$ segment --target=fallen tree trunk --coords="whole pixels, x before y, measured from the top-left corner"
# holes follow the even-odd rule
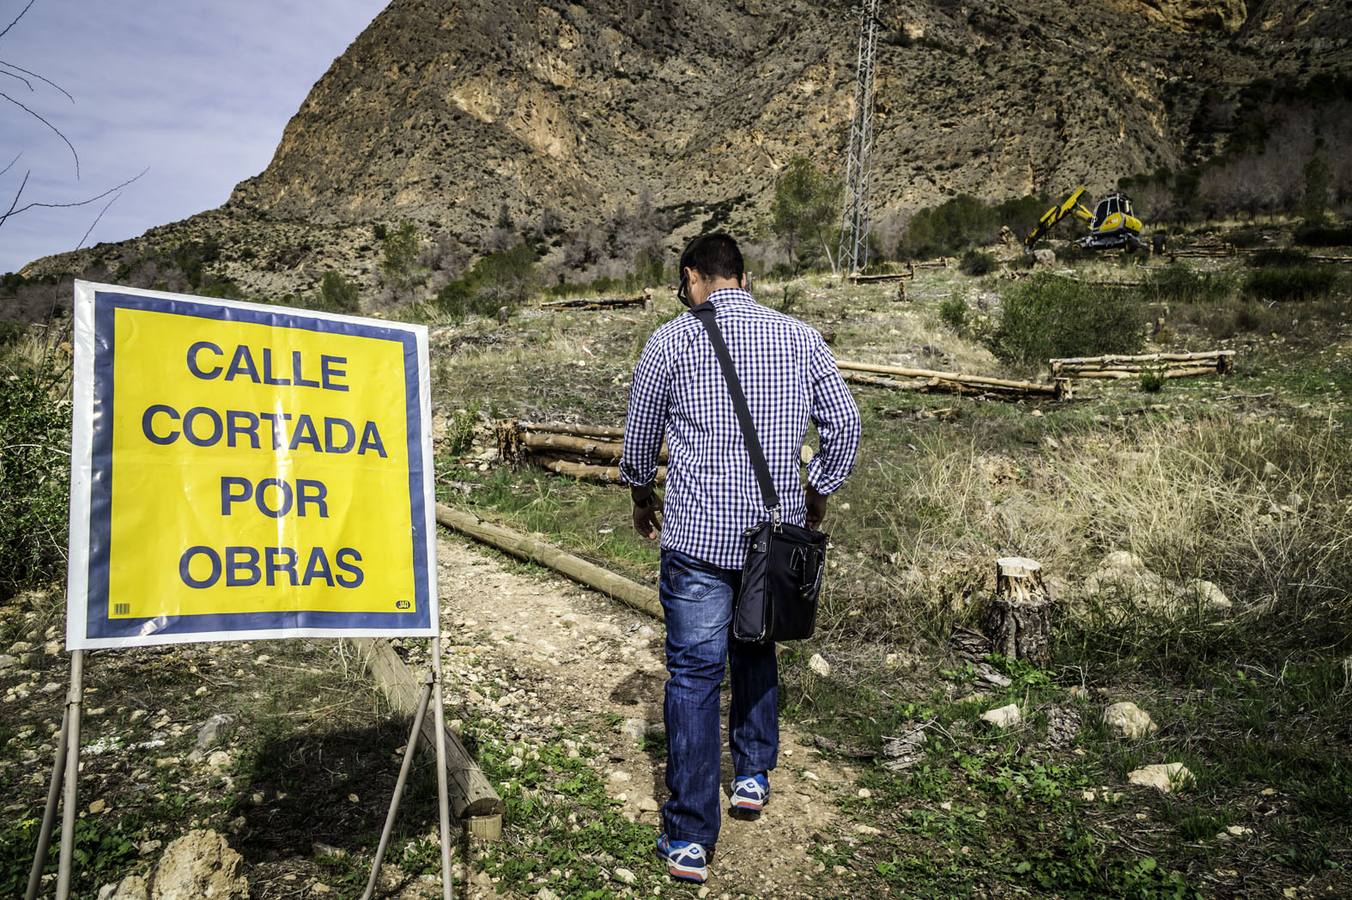
[[[474,515],[439,503],[436,507],[436,520],[444,526],[524,560],[547,567],[580,583],[659,619],[664,617],[656,589],[631,580],[551,545],[508,528],[485,521]]]
[[[448,780],[448,796],[453,814],[469,827],[474,836],[492,840],[500,839],[505,805],[454,732],[447,728],[445,737]],[[380,638],[353,638],[345,641],[354,651],[394,710],[403,715],[413,716],[418,708],[425,682],[398,655],[388,640]],[[423,717],[420,746],[429,751],[435,746],[436,730],[434,716]]]
[[[1116,369],[1069,371],[1060,373],[1063,377],[1074,378],[1120,379],[1137,378],[1147,374],[1152,374],[1163,379],[1171,379],[1220,374],[1218,369],[1210,367],[1191,367],[1187,368],[1153,369],[1148,368],[1132,369]]]
[[[541,309],[554,310],[574,309],[581,310],[597,310],[638,307],[645,307],[650,299],[649,293],[636,297],[608,298],[577,298],[548,301],[541,304]]]
[[[608,484],[621,484],[622,480],[618,466],[609,466],[558,458],[542,458],[534,460],[546,470],[565,476]],[[667,472],[667,466],[658,466],[655,482],[659,484],[665,483]]]
[[[838,368],[842,371],[920,379],[931,382],[930,390],[942,390],[952,386],[956,391],[1008,393],[1064,399],[1070,396],[1069,384],[1063,380],[1054,381],[1050,383],[1037,383],[905,367],[862,363],[847,361],[837,361]]]
[[[522,431],[542,433],[552,433],[599,439],[623,439],[624,428],[601,426],[596,426],[562,423],[509,422],[504,424],[509,424]]]

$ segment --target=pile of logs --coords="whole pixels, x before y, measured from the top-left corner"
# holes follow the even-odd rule
[[[908,261],[906,271],[893,273],[871,274],[863,274],[855,273],[848,276],[848,280],[854,284],[866,284],[908,280],[914,279],[916,266]]]
[[[1170,258],[1223,258],[1235,256],[1239,250],[1233,243],[1211,239],[1202,239],[1192,244],[1169,251]]]
[[[1135,355],[1108,355],[1095,357],[1051,359],[1050,364],[1052,378],[1091,378],[1120,379],[1136,377],[1148,373],[1167,379],[1216,374],[1226,374],[1233,370],[1234,350],[1217,350],[1191,353],[1158,353]]]
[[[605,483],[620,483],[620,477],[618,465],[622,454],[623,432],[621,428],[560,423],[536,423],[508,420],[497,425],[496,434],[499,453],[504,461],[516,465],[531,464],[562,475]],[[659,483],[665,481],[666,467],[659,464],[657,479]],[[665,447],[659,457],[659,463],[666,463]]]
[[[646,308],[651,298],[651,290],[645,290],[643,294],[633,297],[605,298],[574,298],[548,301],[541,304],[542,309],[557,311],[562,310],[601,310],[631,308]]]
[[[1059,400],[1070,399],[1071,393],[1069,381],[1061,377],[1049,383],[1039,383],[887,365],[879,365],[838,360],[838,367],[846,381],[901,390],[981,395],[1008,398],[1042,398]]]

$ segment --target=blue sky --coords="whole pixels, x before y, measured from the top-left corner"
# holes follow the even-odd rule
[[[0,91],[46,117],[66,134],[80,155],[78,181],[73,157],[60,138],[8,101],[0,100],[0,169],[19,155],[18,162],[0,177],[0,214],[8,208],[26,171],[31,173],[20,201],[69,202],[91,197],[149,168],[149,172],[111,205],[86,243],[121,240],[223,203],[236,183],[266,168],[286,123],[318,79],[384,6],[388,0],[214,0],[37,0],[24,18],[0,40],[0,61],[38,73],[71,92],[74,104],[53,88],[32,79],[33,91],[18,79],[0,75]],[[74,248],[107,200],[74,209],[33,209],[0,225],[0,272],[14,271],[34,258]],[[28,0],[0,0],[0,29],[18,14]]]

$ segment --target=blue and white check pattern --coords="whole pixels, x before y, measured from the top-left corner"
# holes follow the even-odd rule
[[[744,531],[768,517],[715,353],[702,324],[687,312],[658,328],[648,341],[634,370],[620,471],[625,483],[642,486],[654,482],[662,439],[667,438],[669,458],[660,545],[725,569],[741,569],[745,558]],[[780,501],[783,520],[802,526],[806,518],[805,496],[799,473],[800,453],[810,420],[817,427],[821,447],[807,467],[807,482],[823,496],[839,489],[855,464],[861,428],[858,410],[821,335],[807,324],[758,304],[743,290],[723,289],[708,297],[735,365]]]

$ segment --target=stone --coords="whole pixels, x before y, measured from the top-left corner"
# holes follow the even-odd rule
[[[230,769],[233,764],[233,757],[229,752],[217,750],[212,752],[206,759],[206,764],[209,770],[215,774],[222,774]]]
[[[624,884],[629,885],[634,885],[637,881],[637,877],[634,872],[629,869],[622,867],[618,867],[613,871],[614,878]]]
[[[97,815],[106,811],[107,807],[106,801],[102,799],[98,799],[89,804],[88,810],[91,815]]]
[[[631,782],[631,776],[629,773],[622,770],[614,770],[608,774],[608,781],[618,784]]]
[[[559,895],[547,887],[539,890],[536,895],[536,900],[560,900]]]
[[[1085,595],[1107,595],[1138,602],[1151,607],[1161,608],[1175,605],[1179,589],[1146,567],[1140,557],[1127,551],[1117,550],[1109,553],[1101,560],[1096,570],[1083,583],[1082,590]]]
[[[98,896],[99,900],[148,900],[149,894],[149,887],[145,878],[139,875],[130,875],[115,885],[105,885],[99,892]]]
[[[809,660],[808,666],[811,671],[820,677],[829,677],[831,672],[831,665],[819,654],[814,653]]]
[[[1147,765],[1128,773],[1128,781],[1133,784],[1155,788],[1163,793],[1168,793],[1185,788],[1193,781],[1192,773],[1180,762]]]
[[[1049,248],[1038,248],[1033,251],[1034,260],[1036,265],[1043,266],[1050,266],[1055,264],[1056,260],[1055,253]]]
[[[18,665],[18,657],[8,654],[0,655],[0,671],[4,671]]]
[[[1233,603],[1216,584],[1209,581],[1197,579],[1185,583],[1185,594],[1208,610],[1215,612],[1226,612],[1232,609]]]
[[[170,843],[154,869],[149,900],[247,900],[249,893],[248,883],[242,871],[243,860],[217,831],[199,829],[192,831]]]
[[[619,733],[624,736],[637,743],[643,741],[647,730],[647,725],[646,721],[640,718],[627,718],[621,722],[618,728]]]
[[[881,834],[881,830],[875,827],[864,824],[859,824],[855,826],[855,832],[861,835],[870,836],[875,836]]]
[[[981,715],[982,720],[999,729],[1007,729],[1018,725],[1021,721],[1021,714],[1018,705],[1012,703],[1005,706],[989,710]]]
[[[202,725],[197,734],[196,741],[196,748],[200,751],[206,751],[217,745],[233,730],[233,726],[236,720],[232,715],[219,713],[212,716]]]
[[[659,805],[655,799],[651,797],[645,797],[639,801],[638,808],[640,812],[649,813],[653,813],[658,811]]]
[[[1129,700],[1112,704],[1105,709],[1103,716],[1104,723],[1119,737],[1131,740],[1141,739],[1158,730],[1157,726],[1146,712]]]

